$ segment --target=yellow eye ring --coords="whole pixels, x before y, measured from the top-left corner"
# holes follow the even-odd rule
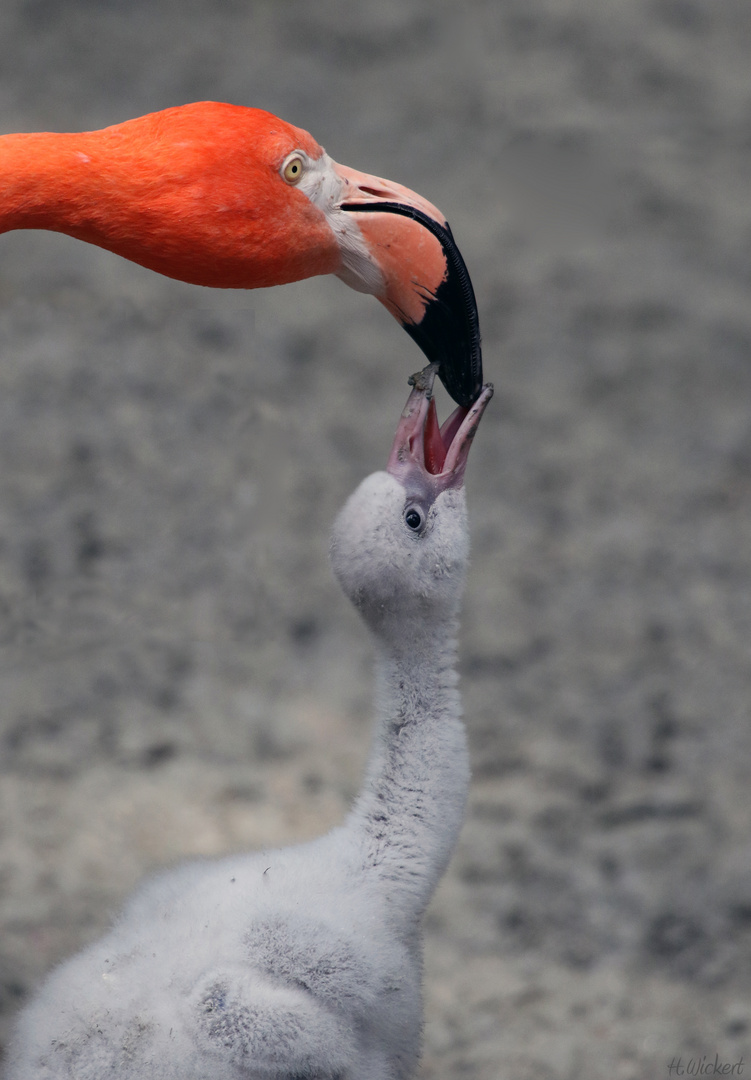
[[[283,163],[281,169],[281,175],[286,182],[291,185],[296,185],[301,180],[304,170],[304,158],[300,152],[295,151],[288,156]]]

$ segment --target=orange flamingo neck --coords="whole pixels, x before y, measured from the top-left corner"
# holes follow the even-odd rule
[[[104,248],[165,275],[199,285],[233,288],[250,288],[280,284],[320,274],[336,273],[341,263],[337,242],[323,214],[300,192],[283,184],[278,168],[291,149],[300,148],[315,157],[323,151],[308,134],[263,111],[224,104],[204,102],[156,113],[94,132],[17,134],[0,136],[0,233],[16,229],[42,229],[61,232]]]

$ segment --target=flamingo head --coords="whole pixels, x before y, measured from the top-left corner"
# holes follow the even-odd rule
[[[418,343],[456,401],[468,407],[482,388],[482,366],[477,308],[469,275],[443,215],[436,207],[406,187],[350,169],[333,161],[311,135],[265,111],[215,102],[200,102],[163,110],[97,131],[68,134],[36,133],[0,137],[0,232],[21,227],[60,231],[109,250],[173,278],[211,287],[250,288],[281,284],[320,274],[334,274],[357,290],[375,295]]]

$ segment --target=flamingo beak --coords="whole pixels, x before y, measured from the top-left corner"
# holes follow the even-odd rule
[[[409,379],[413,388],[402,413],[386,470],[403,483],[418,473],[422,486],[427,486],[434,498],[439,492],[448,488],[462,486],[470,448],[484,411],[493,395],[493,384],[485,384],[470,407],[459,406],[443,424],[439,427],[433,395],[433,384],[439,366],[433,363]]]
[[[343,182],[340,209],[353,216],[366,244],[371,258],[378,266],[384,285],[378,297],[420,347],[430,362],[438,364],[438,374],[452,398],[461,405],[469,408],[482,389],[482,359],[477,305],[468,271],[445,218],[435,206],[404,186],[333,163],[334,170]]]

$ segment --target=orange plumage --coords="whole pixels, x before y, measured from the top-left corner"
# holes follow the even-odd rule
[[[292,149],[302,147],[314,158],[323,152],[310,135],[263,111],[207,101],[166,110],[97,131],[71,134],[44,133],[9,135],[0,138],[0,230],[35,228],[58,231],[102,247],[166,275],[198,285],[244,289],[272,285],[336,271],[340,261],[337,246],[322,213],[298,190],[280,182],[278,166]],[[279,242],[294,220],[295,245]]]

